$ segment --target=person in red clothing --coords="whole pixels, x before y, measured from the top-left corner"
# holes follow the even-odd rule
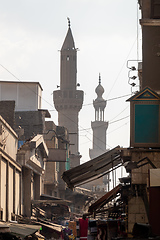
[[[84,214],[82,219],[79,219],[79,224],[80,236],[80,240],[87,240],[88,230],[88,217],[87,219],[85,215]]]

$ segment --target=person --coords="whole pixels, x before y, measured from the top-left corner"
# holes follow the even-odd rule
[[[79,228],[80,232],[79,230],[80,234],[80,240],[87,240],[88,232],[88,217],[87,219],[85,215],[83,215],[82,219],[79,219]]]

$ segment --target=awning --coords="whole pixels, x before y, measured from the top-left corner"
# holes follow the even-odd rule
[[[49,228],[60,233],[61,233],[64,228],[62,225],[55,224],[47,221],[45,221],[41,219],[38,220],[41,222],[37,222],[40,224],[45,227]]]
[[[67,204],[72,202],[68,200],[32,200],[31,203],[35,205],[39,205],[43,203],[44,204],[59,204],[68,206],[69,205]]]
[[[120,152],[120,147],[118,146],[111,150],[87,162],[69,170],[64,172],[62,176],[62,179],[67,183],[68,187],[72,189],[77,186],[81,185],[85,183],[89,180],[91,181],[101,177],[106,174],[110,172],[110,168],[111,169],[113,170],[122,165],[121,161]]]
[[[71,201],[67,200],[52,196],[44,194],[41,194],[40,199],[41,200],[33,200],[31,201],[33,205],[36,205],[34,206],[42,204],[59,205],[57,204],[68,206],[69,203],[71,203]]]
[[[41,225],[33,225],[25,224],[11,223],[7,223],[7,225],[8,225],[10,229],[10,233],[17,236],[23,237],[23,238],[32,234],[33,234],[38,231],[41,227]]]
[[[95,212],[95,211],[100,209],[101,208],[106,204],[112,199],[116,197],[120,190],[121,190],[122,186],[120,183],[119,185],[118,185],[110,191],[108,192],[94,203],[89,207],[88,212],[91,213]]]

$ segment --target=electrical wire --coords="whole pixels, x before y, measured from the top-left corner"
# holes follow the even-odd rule
[[[5,67],[1,64],[0,65],[2,67],[15,78],[20,82],[22,83],[35,94],[38,96],[39,96],[35,91],[26,85],[27,84],[22,81],[17,77],[10,71]],[[65,114],[61,112],[61,114],[65,116],[66,117],[75,124],[78,125],[78,124],[74,122],[74,121]],[[109,101],[121,98],[122,97],[124,97],[130,95],[130,94],[126,95],[125,95],[111,99],[109,99]],[[42,98],[44,101],[53,107],[53,105],[52,105],[47,101],[43,98]],[[81,128],[90,134],[92,133],[89,132],[81,126],[80,126]],[[96,139],[98,140],[103,143],[104,143],[101,139],[97,138]],[[98,145],[97,147],[103,151],[105,150],[101,149]],[[87,137],[89,141],[90,140],[92,143],[92,140]]]
[[[31,88],[27,85],[28,84],[31,82],[27,82],[27,84],[26,83],[22,81],[17,77],[10,71],[0,63],[0,66],[3,68],[9,73],[17,80],[22,83],[36,95],[39,97],[40,95],[37,93]],[[43,98],[41,99],[48,104],[53,107],[53,105]]]
[[[114,119],[116,118],[128,108],[130,106],[128,106],[117,115],[113,118],[111,118],[113,119],[108,122],[115,120]]]
[[[39,96],[37,93],[30,88],[23,82],[18,78],[10,71],[1,64],[0,65],[1,66],[9,73],[15,78],[19,81],[25,85],[33,92],[38,96]],[[75,124],[78,125],[78,124],[73,121],[73,120],[63,113],[61,111],[62,116],[63,115]],[[49,101],[45,101],[49,104],[51,104],[47,102]],[[81,125],[80,127],[82,128]],[[101,141],[100,138],[99,140]],[[103,150],[102,148],[101,150]],[[43,100],[44,100],[44,99],[43,98]],[[91,139],[90,140],[91,142]]]
[[[110,120],[108,122],[110,126],[110,124],[115,123],[124,119],[130,116],[129,115],[124,117],[125,117],[117,120],[119,120],[113,121],[114,119],[117,118],[121,113],[123,113],[129,106],[128,106],[117,115],[114,118],[112,118],[112,120]],[[82,129],[79,130],[81,133],[82,131],[91,130],[92,128],[90,127],[90,128],[85,128],[84,130]],[[99,126],[97,128],[101,127],[101,126]],[[113,121],[113,122],[112,121]]]
[[[109,123],[111,124],[117,122],[118,122],[129,117],[129,115],[127,116],[122,118],[114,121],[112,122]]]
[[[65,114],[63,112],[59,111],[62,115],[63,115],[69,120],[75,124],[78,125],[77,123],[76,123],[69,117]],[[104,143],[102,140],[96,137],[95,136],[96,139],[103,143]],[[100,150],[104,151],[105,150],[99,147],[99,146],[95,144]],[[90,134],[91,136],[92,134],[88,131],[86,129],[86,132]],[[83,129],[84,131],[84,128],[83,127],[79,125],[79,127]],[[91,138],[90,141],[92,142]],[[89,138],[88,137],[88,139],[89,139]]]
[[[3,68],[17,80],[22,83],[29,89],[38,96],[39,96],[33,89],[28,86],[22,81],[17,77],[10,71],[0,63],[0,66]],[[128,94],[126,95],[125,95],[113,98],[106,100],[109,101],[115,100],[128,96],[132,95],[130,94]],[[43,98],[41,99],[43,100],[48,104],[53,107],[53,105]],[[93,104],[94,103],[91,103],[87,104],[83,104],[82,107],[88,106]],[[55,109],[51,109],[53,110],[48,110],[51,111],[58,111]],[[29,81],[28,84],[30,83]]]
[[[106,100],[108,103],[108,101],[117,100],[121,98],[131,96],[132,94],[131,93],[129,94],[116,97]],[[84,104],[83,103],[82,107],[90,106],[88,105],[93,105],[93,101],[92,103]],[[51,110],[48,111],[58,111],[55,109]],[[101,101],[98,102],[101,103]],[[103,101],[102,100],[102,102],[103,102]]]
[[[118,79],[120,74],[121,74],[123,68],[127,60],[129,55],[130,55],[130,53],[132,50],[135,43],[135,40],[131,48],[128,55],[127,56],[127,57],[122,66],[118,74],[118,75],[115,80],[108,94],[109,97],[109,93],[110,94]],[[8,72],[15,78],[19,81],[22,82],[19,78],[18,78],[11,72],[1,64],[0,65],[2,67]],[[110,124],[113,123],[120,121],[128,117],[128,116],[121,119],[111,122],[110,123]],[[45,102],[53,107],[53,105],[49,103],[49,102],[42,98],[42,100],[46,101]],[[108,101],[114,100],[119,98],[121,97],[119,97],[112,99],[108,99]],[[72,119],[68,118],[68,119],[76,124]],[[38,94],[31,89],[29,90],[33,91],[37,96]],[[137,44],[137,53],[138,51],[138,42]],[[137,33],[136,39],[138,38],[138,34]],[[64,113],[61,112],[61,113],[67,117]],[[137,19],[138,17],[138,10],[137,12]],[[86,106],[88,105],[84,105],[82,106]],[[86,131],[84,128],[82,129]],[[115,116],[114,120],[116,118]],[[80,127],[82,128],[81,125]],[[55,109],[54,111],[56,111]],[[138,23],[138,20],[137,21]],[[138,53],[137,54],[138,56]]]
[[[109,124],[109,125],[120,121],[125,119],[129,117],[131,115],[127,115],[129,116],[126,116],[120,119],[116,120],[112,122],[108,122]],[[86,128],[84,129],[79,130],[80,132],[90,130],[93,128]],[[99,126],[96,128],[101,128],[102,125],[103,127],[103,124]]]
[[[130,54],[136,42],[137,38],[137,37],[136,35],[136,39],[135,39],[131,48],[122,66],[113,84],[107,96],[107,98],[110,94],[118,79],[126,63],[126,61],[127,61]]]
[[[129,123],[129,121],[124,124],[115,129],[110,132],[106,133],[109,134],[119,129],[120,128],[121,128]]]
[[[19,81],[25,85],[27,86],[25,87],[27,87],[38,96],[40,96],[34,91],[32,90],[34,89],[29,88],[26,84],[14,75],[14,74],[1,64],[0,65],[1,66],[15,78]],[[70,118],[65,114],[61,112],[61,114],[68,118],[69,120],[73,122],[73,123],[79,125],[76,123]],[[122,96],[114,98],[115,99],[114,100],[120,98],[126,96],[125,94],[124,96]],[[49,102],[42,98],[44,101],[50,105],[51,105]],[[97,138],[96,139],[98,140],[103,143],[104,143],[101,139]],[[85,129],[81,126],[80,126],[83,130],[88,131]],[[109,99],[112,101],[113,99]],[[92,134],[90,132],[87,133]],[[92,142],[91,138],[90,141]],[[104,150],[102,149],[101,149],[102,151]],[[98,145],[97,147],[99,147]]]
[[[0,65],[2,67],[15,78],[20,82],[22,83],[35,94],[38,96],[39,96],[34,90],[29,87],[22,81],[14,75],[14,74],[1,64]],[[118,97],[111,99],[109,99],[109,101],[121,98],[122,97],[124,97],[130,95],[129,93],[128,95],[126,95]],[[78,124],[76,123],[70,118],[65,114],[61,112],[61,114],[65,116],[66,117],[75,124]],[[91,133],[85,129],[81,126],[78,126],[81,128],[91,135],[93,134]],[[53,107],[50,103],[43,98],[42,98],[44,101]],[[103,143],[105,143],[100,139],[95,137],[96,139]],[[92,141],[92,140],[86,136],[85,136],[91,143]],[[103,151],[105,150],[101,149],[98,145],[97,147]],[[110,147],[107,143],[106,145],[109,147]]]
[[[97,147],[104,152],[104,149],[101,148],[95,144],[96,148]],[[85,137],[92,142],[92,141],[88,136],[87,138],[87,134]],[[110,148],[112,147],[107,144],[106,145]],[[95,138],[99,140],[101,139]],[[100,142],[105,143],[103,141]]]

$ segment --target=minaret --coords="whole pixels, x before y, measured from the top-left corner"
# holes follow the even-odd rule
[[[104,92],[104,89],[101,84],[101,77],[99,73],[99,85],[96,87],[95,91],[97,95],[97,98],[93,101],[93,105],[95,109],[95,121],[90,123],[93,131],[93,149],[90,149],[89,152],[90,158],[92,159],[106,152],[106,133],[108,126],[108,122],[104,121],[104,112],[106,105],[106,100],[104,100],[102,96]]]
[[[80,164],[79,143],[78,117],[80,109],[82,108],[83,100],[83,91],[77,89],[78,84],[77,83],[77,47],[76,49],[70,25],[70,21],[68,18],[68,31],[60,52],[61,52],[60,76],[60,90],[53,91],[53,98],[55,107],[58,112],[58,122],[59,126],[63,126],[67,128],[69,132],[70,148],[70,161],[71,159],[70,166],[71,168],[76,166]]]
[[[106,148],[106,133],[108,126],[108,122],[104,121],[104,113],[107,101],[103,99],[102,94],[103,96],[104,90],[104,89],[101,84],[101,77],[99,73],[99,83],[95,90],[96,94],[97,94],[97,98],[93,101],[93,105],[95,110],[95,121],[91,122],[91,126],[93,131],[93,144],[92,149],[89,149],[90,160],[91,159],[93,159],[107,151]],[[105,175],[105,176],[91,182],[89,187],[91,190],[91,187],[93,191],[104,191],[105,189],[109,191],[109,178],[110,178],[109,174]]]

